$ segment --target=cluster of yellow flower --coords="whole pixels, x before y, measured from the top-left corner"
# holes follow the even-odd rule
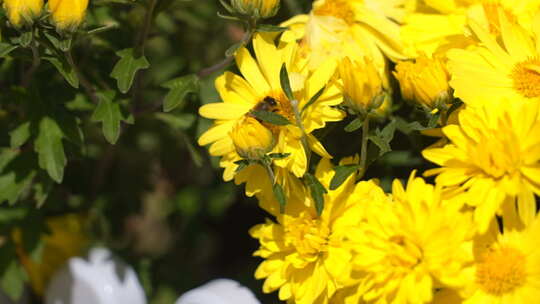
[[[48,0],[48,8],[55,24],[58,30],[63,31],[72,31],[77,28],[84,18],[88,4],[88,0]],[[43,14],[44,0],[4,0],[3,5],[7,13],[9,21],[13,26],[19,28],[33,23],[35,19],[40,17]]]
[[[200,108],[200,115],[215,120],[213,127],[200,137],[199,144],[210,145],[210,154],[220,157],[224,180],[246,184],[246,195],[257,197],[261,206],[276,218],[251,228],[250,234],[261,243],[255,255],[265,259],[255,273],[256,278],[264,279],[263,292],[279,291],[279,298],[290,303],[426,303],[509,304],[534,303],[540,299],[540,218],[537,214],[537,203],[540,187],[540,1],[530,0],[316,0],[309,15],[298,15],[281,25],[288,28],[282,33],[256,33],[252,40],[253,54],[245,47],[236,52],[236,64],[242,76],[227,71],[215,81],[223,102],[207,104]],[[338,188],[329,186],[335,173],[329,154],[312,132],[347,116],[341,109],[360,116],[365,124],[372,117],[388,115],[392,93],[392,75],[397,79],[402,97],[430,113],[446,112],[458,97],[464,104],[447,119],[441,120],[441,140],[423,151],[423,157],[441,167],[424,172],[424,176],[436,176],[434,185],[428,184],[413,171],[405,187],[397,180],[393,182],[392,193],[385,193],[375,180],[362,180],[364,167],[351,175]],[[317,197],[308,184],[314,180],[324,186],[324,210],[317,210]],[[322,156],[313,177],[308,173],[311,151]],[[360,157],[342,159],[339,165],[360,164],[365,156],[362,152]],[[286,205],[280,204],[280,195],[287,199]]]

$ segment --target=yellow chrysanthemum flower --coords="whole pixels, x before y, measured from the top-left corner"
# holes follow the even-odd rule
[[[313,8],[310,14],[297,16],[286,22],[282,25],[291,27],[292,31],[281,37],[282,41],[300,41],[301,47],[311,69],[315,69],[324,62],[329,60],[339,61],[346,56],[358,61],[368,58],[374,62],[382,77],[386,72],[386,60],[385,55],[394,60],[406,58],[402,49],[402,43],[399,36],[399,25],[395,22],[402,19],[405,14],[405,7],[406,0],[318,0],[313,3]]]
[[[358,229],[351,232],[348,236],[356,243],[354,248],[357,253],[354,259],[354,269],[360,273],[360,280],[357,291],[350,293],[351,298],[357,297],[368,303],[430,303],[433,299],[435,289],[446,287],[461,287],[465,268],[472,259],[472,239],[474,231],[470,214],[459,211],[460,206],[444,198],[441,189],[425,183],[423,179],[415,177],[413,172],[405,190],[398,180],[394,181],[392,192],[392,202],[372,202],[365,206],[365,219]]]
[[[237,175],[236,182],[247,181],[247,194],[251,196],[261,189],[265,176],[259,176],[254,179],[246,180],[260,165],[251,165],[235,174],[238,166],[235,162],[241,159],[230,135],[234,126],[247,117],[251,116],[251,110],[262,110],[274,112],[288,119],[292,124],[281,126],[263,123],[264,126],[272,131],[276,140],[276,145],[272,152],[290,154],[285,158],[273,161],[276,167],[285,169],[298,177],[302,177],[307,169],[307,156],[302,143],[303,132],[305,132],[310,149],[324,157],[331,157],[317,139],[310,133],[314,130],[324,127],[326,122],[342,120],[344,113],[332,107],[342,102],[338,89],[330,80],[331,74],[327,70],[334,68],[329,65],[321,66],[315,73],[298,69],[295,60],[298,45],[293,43],[285,47],[277,48],[271,35],[257,34],[252,41],[256,56],[256,61],[245,47],[237,51],[236,61],[243,78],[228,71],[218,78],[215,83],[223,102],[206,104],[199,109],[200,115],[215,120],[215,124],[199,138],[199,145],[211,144],[210,155],[221,156],[220,166],[226,169],[223,174],[224,181],[232,180]],[[291,86],[298,103],[297,109],[300,115],[301,127],[296,118],[294,106],[283,93],[280,82],[280,68],[285,62],[291,81]],[[305,105],[324,87],[324,91],[317,101],[303,110]]]
[[[44,2],[43,0],[3,0],[3,6],[6,11],[9,22],[15,27],[20,27],[26,23],[32,23],[33,20],[41,14],[43,8]]]
[[[455,96],[460,98],[468,105],[476,106],[486,103],[496,106],[501,102],[503,106],[509,101],[513,103],[530,100],[537,100],[540,95],[540,48],[536,47],[539,42],[540,28],[534,27],[531,33],[508,19],[507,15],[503,10],[498,9],[501,33],[501,40],[494,35],[490,34],[489,29],[481,26],[474,22],[470,22],[470,27],[482,43],[481,46],[462,50],[456,49],[449,51],[448,55],[449,61],[448,65],[452,78],[450,84],[455,90]]]
[[[406,61],[402,61],[397,64],[394,74],[396,78],[399,82],[402,96],[405,100],[418,104],[426,110],[430,112],[436,109],[443,109],[451,100],[451,90],[448,82],[450,77],[443,61],[439,58],[429,58],[422,54],[415,62]]]
[[[540,298],[540,247],[538,243],[540,239],[540,219],[538,215],[535,220],[526,228],[519,230],[513,229],[505,226],[502,235],[496,228],[490,231],[493,241],[488,243],[475,246],[475,263],[468,279],[470,291],[463,303],[468,304],[500,304],[533,303]]]
[[[316,213],[314,207],[306,208],[297,215],[281,214],[277,216],[277,222],[268,221],[264,224],[257,225],[249,231],[252,236],[260,241],[260,248],[253,254],[265,259],[256,270],[255,277],[259,279],[264,279],[263,292],[268,293],[279,289],[279,299],[298,304],[310,304],[333,303],[328,300],[348,279],[352,258],[351,243],[349,237],[350,231],[354,229],[362,219],[363,207],[371,201],[385,199],[385,195],[381,188],[372,181],[366,181],[355,184],[355,177],[353,173],[338,189],[328,192],[325,196],[325,207],[320,217]],[[323,158],[316,169],[316,176],[327,188],[334,173],[329,160]]]
[[[46,221],[51,233],[43,238],[44,245],[40,263],[35,261],[24,251],[23,242],[23,235],[20,230],[14,230],[14,239],[17,245],[17,252],[21,261],[29,276],[31,286],[37,294],[43,295],[49,281],[59,268],[70,258],[74,256],[80,255],[87,245],[89,241],[85,234],[84,227],[86,220],[84,216],[76,214],[70,214],[62,216],[54,217],[50,218]]]
[[[373,63],[368,59],[362,59],[362,62],[352,61],[348,56],[339,63],[338,71],[342,84],[342,92],[344,96],[344,103],[350,108],[357,112],[366,113],[378,108],[382,105],[384,98],[383,82]]]
[[[423,156],[442,167],[429,170],[424,175],[437,175],[436,182],[463,198],[466,203],[474,208],[474,219],[481,233],[485,232],[494,216],[501,213],[508,208],[512,209],[516,201],[521,219],[525,225],[530,222],[536,210],[534,193],[540,194],[540,127],[539,104],[529,103],[503,109],[485,107],[477,109],[468,107],[459,113],[459,125],[449,125],[443,128],[443,132],[448,138],[450,143],[441,148],[429,148],[423,151]]]
[[[490,24],[491,29],[497,29],[497,17],[492,8],[498,6],[504,7],[508,14],[515,16],[518,22],[525,26],[531,26],[534,14],[540,6],[540,2],[536,0],[492,0],[488,1],[482,0],[418,0],[414,12],[407,16],[401,30],[402,39],[407,42],[407,52],[411,53],[432,55],[436,53],[443,53],[452,48],[463,48],[475,42],[466,35],[467,31],[466,26],[468,17],[484,24]]]
[[[243,158],[248,159],[259,159],[272,150],[275,145],[275,140],[272,131],[266,127],[255,118],[250,116],[247,116],[236,124],[233,128],[230,135],[231,137],[237,153]]]
[[[49,8],[51,12],[53,21],[55,22],[57,29],[64,31],[72,31],[76,29],[82,22],[85,16],[88,5],[88,0],[49,0],[48,2]]]

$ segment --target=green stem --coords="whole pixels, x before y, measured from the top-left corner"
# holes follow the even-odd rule
[[[363,122],[362,131],[361,156],[360,157],[360,172],[358,178],[359,179],[361,179],[364,175],[367,170],[367,148],[368,144],[369,124],[369,117],[367,114]]]
[[[72,69],[74,70],[79,80],[79,82],[86,92],[94,104],[98,104],[99,100],[96,94],[96,90],[94,87],[81,72],[74,60],[71,51],[65,51],[65,56]]]
[[[273,171],[271,166],[272,162],[266,159],[262,159],[260,162],[263,166],[265,169],[267,173],[272,185],[274,185],[276,182],[275,175]]]
[[[32,41],[30,45],[30,48],[32,52],[32,58],[33,58],[31,67],[28,70],[25,74],[22,81],[22,86],[26,88],[28,87],[32,79],[34,74],[38,69],[41,63],[41,60],[37,44],[34,38],[32,38]]]
[[[234,55],[227,55],[224,60],[214,65],[204,69],[198,72],[197,75],[200,78],[206,77],[212,74],[217,71],[221,70],[229,65],[234,59]],[[252,19],[247,22],[246,21],[247,27],[245,34],[239,43],[241,44],[240,48],[246,46],[250,41],[256,29],[257,23],[256,19]]]
[[[302,135],[301,141],[304,149],[306,153],[307,163],[309,168],[309,165],[311,157],[311,149],[310,149],[306,131],[305,130],[304,126],[302,121],[301,114],[298,107],[299,103],[297,100],[292,100],[291,103],[294,112],[296,123],[297,126],[301,129]]]

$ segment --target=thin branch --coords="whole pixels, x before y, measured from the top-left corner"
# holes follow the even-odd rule
[[[33,78],[33,76],[38,69],[41,63],[41,60],[38,48],[34,38],[32,38],[32,41],[30,45],[30,48],[32,52],[32,56],[33,58],[31,67],[27,70],[23,78],[22,82],[22,86],[26,88],[28,88],[29,85]]]
[[[68,62],[77,75],[79,82],[82,86],[92,101],[93,103],[98,104],[99,100],[96,94],[96,90],[93,86],[80,71],[80,70],[74,60],[70,50],[69,50],[64,53]]]

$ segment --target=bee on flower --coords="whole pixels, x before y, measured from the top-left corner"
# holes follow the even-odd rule
[[[210,154],[221,157],[220,166],[224,168],[223,178],[226,182],[234,178],[236,183],[246,182],[246,194],[251,196],[261,191],[267,179],[263,176],[256,178],[249,178],[261,171],[261,166],[256,164],[251,165],[237,172],[238,162],[251,151],[279,153],[287,156],[273,161],[273,168],[279,176],[288,179],[285,175],[290,174],[300,179],[307,170],[308,156],[312,151],[326,158],[331,158],[320,142],[312,135],[312,131],[324,127],[327,122],[340,121],[345,114],[333,107],[341,103],[339,91],[331,79],[331,74],[327,71],[331,66],[322,66],[318,71],[312,72],[298,67],[295,60],[298,49],[296,43],[280,48],[276,46],[272,35],[256,34],[253,39],[253,46],[256,57],[254,58],[246,48],[239,49],[235,58],[242,76],[227,72],[216,79],[216,87],[223,101],[202,106],[199,111],[200,115],[215,120],[214,125],[198,139],[200,145],[210,144]],[[283,64],[287,68],[295,100],[290,100],[282,89],[280,79],[280,71]],[[262,120],[254,114],[260,111],[279,115],[289,123],[278,125]]]

